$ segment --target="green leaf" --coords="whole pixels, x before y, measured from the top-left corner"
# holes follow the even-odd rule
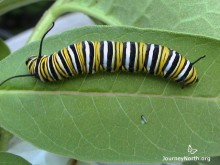
[[[80,6],[78,10],[84,12],[90,16],[98,18],[107,24],[120,25],[130,25],[134,26],[141,27],[166,30],[177,32],[181,32],[195,34],[205,35],[210,36],[214,38],[220,38],[220,34],[219,30],[220,22],[215,20],[220,20],[220,15],[218,14],[220,9],[220,5],[219,0],[213,0],[209,1],[205,0],[194,0],[196,1],[188,0],[177,1],[169,0],[156,0],[152,1],[140,0],[132,1],[134,0],[126,0],[126,4],[124,0],[83,0],[70,0],[67,2],[71,2],[74,4],[71,6]],[[62,8],[67,8],[64,3]]]
[[[5,13],[17,8],[33,3],[40,1],[41,0],[1,0],[0,3],[0,15],[6,14]]]
[[[11,140],[12,134],[2,128],[0,128],[0,151],[5,151],[8,149],[8,145],[10,138]]]
[[[33,78],[22,78],[11,80],[0,87],[0,125],[25,140],[45,150],[81,160],[88,160],[110,162],[161,162],[164,156],[188,156],[187,148],[189,144],[198,150],[195,155],[200,156],[215,156],[220,155],[220,98],[220,69],[219,65],[220,59],[220,41],[209,38],[146,29],[119,27],[94,26],[75,29],[50,38],[46,39],[42,49],[45,54],[50,54],[70,44],[85,40],[142,41],[149,43],[155,43],[168,46],[182,54],[192,61],[205,54],[208,57],[196,64],[197,71],[200,81],[195,85],[182,89],[179,84],[159,77],[144,74],[118,73],[98,73],[94,75],[81,76],[67,80],[51,83],[43,83]],[[28,57],[34,54],[38,54],[39,42],[34,42],[9,56],[0,62],[1,73],[0,77],[1,81],[11,76],[28,73],[25,62]],[[142,114],[148,120],[144,125],[141,120]]]
[[[0,37],[0,51],[1,49],[0,54],[0,60],[1,60],[6,57],[6,56],[10,54],[10,49],[8,47]]]
[[[16,155],[9,153],[4,152],[0,152],[0,164],[3,165],[31,165],[29,162],[22,158]]]
[[[211,37],[219,39],[220,37],[220,29],[219,31],[220,23],[220,17],[219,13],[220,9],[220,5],[219,0],[209,0],[211,1],[203,0],[184,0],[180,1],[166,0],[156,0],[152,1],[140,0],[126,0],[126,2],[122,0],[57,0],[51,8],[45,13],[29,41],[29,42],[37,40],[41,38],[43,34],[49,27],[57,18],[65,13],[74,12],[82,12],[97,20],[109,25],[125,25],[157,29],[194,34]]]

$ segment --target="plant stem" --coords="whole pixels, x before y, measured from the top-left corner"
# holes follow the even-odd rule
[[[121,23],[119,21],[112,17],[107,16],[103,13],[100,11],[95,9],[91,10],[92,9],[78,4],[74,2],[64,3],[66,2],[61,3],[62,0],[59,0],[55,2],[48,11],[45,12],[41,19],[38,23],[31,37],[29,38],[28,43],[29,43],[36,40],[40,40],[40,39],[46,30],[51,26],[52,22],[56,20],[59,16],[65,14],[63,13],[72,12],[82,12],[103,22],[109,25],[121,25]]]

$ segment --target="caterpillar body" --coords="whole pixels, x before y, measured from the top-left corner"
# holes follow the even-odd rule
[[[42,44],[45,36],[53,26],[44,34],[41,41],[39,55],[30,57],[26,60],[26,64],[30,73],[26,75],[18,75],[9,78],[0,84],[1,85],[10,79],[18,77],[33,76],[43,81],[52,81],[61,80],[72,76],[75,77],[80,74],[92,74],[101,71],[113,72],[118,71],[140,72],[144,72],[168,78],[180,83],[184,86],[196,83],[198,79],[195,67],[192,65],[206,56],[201,57],[192,63],[176,51],[164,46],[156,44],[150,44],[142,42],[138,42],[98,41],[84,41],[70,45],[63,49],[48,56],[46,55],[41,56]]]
[[[83,41],[69,46],[63,49],[48,56],[46,55],[42,56],[40,59],[36,56],[29,57],[26,63],[31,74],[35,74],[41,81],[54,81],[59,80],[80,74],[90,74],[95,73],[99,71],[106,71],[111,72],[118,71],[122,70],[132,72],[136,72],[140,71],[145,72],[156,75],[160,75],[164,77],[168,77],[175,80],[175,81],[184,83],[184,85],[192,84],[196,82],[198,78],[197,77],[196,71],[191,62],[179,54],[179,53],[164,46],[153,44],[148,44],[141,42],[132,42],[96,41],[95,42],[89,41]],[[37,59],[39,62],[38,64]]]

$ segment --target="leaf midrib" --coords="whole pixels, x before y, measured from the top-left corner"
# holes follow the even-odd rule
[[[67,95],[86,96],[99,96],[118,97],[138,97],[157,98],[164,98],[169,99],[167,98],[174,99],[188,99],[203,100],[218,101],[220,97],[219,96],[213,97],[192,96],[191,95],[187,96],[177,95],[167,95],[151,94],[133,93],[129,93],[111,92],[113,93],[107,92],[88,92],[70,91],[42,91],[24,90],[2,90],[1,89],[0,94],[33,94],[40,95],[38,94],[57,95]]]

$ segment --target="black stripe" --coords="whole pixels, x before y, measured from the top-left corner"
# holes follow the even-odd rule
[[[129,64],[129,72],[134,72],[134,68],[135,58],[136,52],[135,43],[134,42],[130,42],[130,57],[129,61],[130,59]]]
[[[149,73],[152,74],[154,74],[154,69],[155,69],[158,57],[159,49],[159,45],[156,45],[155,43],[152,57],[152,60]]]
[[[148,61],[149,53],[151,45],[152,44],[147,44],[147,48],[145,56],[144,66],[143,70],[145,68],[147,71],[147,67]],[[144,53],[144,52],[143,51],[143,53]]]
[[[43,70],[45,71],[43,72],[45,73],[46,77],[44,80],[47,81],[49,81],[49,78],[54,79],[51,75],[49,71],[48,65],[47,65],[49,61],[48,55],[45,59],[44,66],[44,68],[45,68],[47,68]],[[46,75],[46,70],[47,69],[48,75],[47,73]]]
[[[42,57],[36,59],[36,64],[34,69],[35,77],[40,78],[39,75],[38,70],[39,62],[41,58]]]
[[[58,51],[58,56],[59,56],[64,67],[64,68],[69,76],[72,76],[71,72],[64,58],[64,55],[62,55],[61,51],[62,50]]]
[[[44,80],[45,81],[49,81],[49,77],[51,77],[53,80],[53,77],[51,76],[47,67],[47,62],[48,58],[46,56],[46,60],[45,58],[44,62],[41,63],[41,67],[46,68],[47,68],[48,72],[49,75],[46,74],[46,69],[43,69],[43,71],[46,77],[44,77],[42,76]]]
[[[178,62],[180,58],[180,56],[178,52],[176,52],[176,55],[172,64],[170,68],[167,72],[164,77],[167,78],[169,75],[170,77],[170,75],[174,70],[177,66]],[[173,52],[174,52],[174,51],[173,50]]]
[[[169,50],[169,54],[167,59],[162,69],[162,72],[164,72],[164,71],[167,66],[169,62],[171,57],[172,57],[173,50],[172,50],[168,48]]]
[[[126,62],[126,54],[127,42],[123,42],[123,48],[122,61],[122,66],[125,70],[126,68],[125,66]]]
[[[184,64],[179,72],[179,74],[173,78],[177,78],[178,76],[182,71],[185,67],[187,63],[187,60],[185,60]],[[178,80],[175,81],[178,82],[179,82],[179,78]]]
[[[53,79],[58,80],[58,77],[53,66],[53,60],[52,56],[54,55],[51,55],[47,58],[49,58],[49,66],[48,71],[50,67],[50,71],[52,75],[50,76],[53,77]]]
[[[55,61],[54,60],[53,62],[55,67],[58,67],[59,67],[59,69],[63,71],[64,74],[66,74],[64,69],[60,67],[58,61],[56,56]],[[58,70],[57,68],[56,69],[57,71],[62,78],[67,78],[61,74]],[[55,62],[56,62],[58,66],[55,65]]]
[[[82,50],[84,61],[85,66],[87,69],[86,65],[87,67],[86,54],[86,48],[85,41],[83,41],[82,44]],[[87,70],[86,68],[86,72],[87,74]]]
[[[110,72],[111,72],[111,71],[112,65],[111,67],[112,63],[113,50],[113,46],[111,41],[107,41],[108,45],[107,59],[107,71]]]
[[[94,54],[94,46],[92,42],[88,41],[90,51],[89,58],[90,56],[89,70],[89,74],[91,74],[93,70]]]
[[[191,62],[187,69],[185,73],[183,75],[179,80],[176,81],[179,82],[180,82],[185,80],[189,73],[192,68]]]
[[[104,41],[100,41],[100,51],[99,49],[100,53],[100,64],[104,70],[104,65],[103,67],[104,61],[103,62],[104,58],[104,56],[103,58],[104,54]]]
[[[192,74],[189,78],[184,81],[187,81],[189,80],[193,77],[194,73],[194,69],[192,69]],[[191,62],[190,65],[192,65]]]
[[[82,74],[82,71],[81,66],[79,60],[79,58],[77,52],[75,48],[75,45],[70,45],[70,47],[74,55],[75,61],[77,66],[78,74]]]

